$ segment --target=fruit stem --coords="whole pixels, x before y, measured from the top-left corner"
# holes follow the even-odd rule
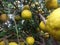
[[[5,37],[6,39],[12,36],[13,35],[9,35]],[[0,41],[4,39],[5,38],[0,38]]]

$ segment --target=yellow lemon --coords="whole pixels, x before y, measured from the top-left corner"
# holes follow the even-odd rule
[[[19,45],[15,42],[10,42],[9,45]]]
[[[60,0],[47,0],[46,3],[46,7],[49,9],[53,8],[57,8],[58,7],[60,3],[59,2]]]
[[[45,31],[43,32],[47,31],[46,28],[46,26],[42,20],[39,25],[39,27],[43,30],[41,31]],[[46,21],[47,21],[47,20],[46,19]]]
[[[60,40],[59,37],[60,39],[60,8],[58,8],[52,12],[47,18],[46,24],[46,28],[50,35],[51,34],[56,40]]]
[[[33,45],[35,41],[36,40],[32,37],[27,37],[26,40],[27,43],[31,45]]]
[[[4,41],[2,41],[1,40],[0,45],[5,45]]]
[[[29,10],[23,10],[21,14],[22,18],[27,19],[31,19],[32,17],[32,12]]]
[[[39,27],[43,30],[45,30],[45,25],[42,20],[39,25]]]

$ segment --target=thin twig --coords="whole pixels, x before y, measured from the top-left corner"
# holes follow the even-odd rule
[[[19,45],[20,45],[19,36],[17,26],[14,16],[16,11],[14,11],[13,15],[13,19],[15,26],[17,37],[17,38]]]
[[[45,24],[46,24],[46,20],[45,17],[41,16],[43,15],[34,11],[36,10],[32,9],[33,13],[36,14],[39,18],[40,16],[40,18],[44,23]],[[37,14],[38,14],[39,15],[37,15]]]
[[[40,45],[45,45],[45,43],[44,38],[40,37],[39,37],[43,42],[44,43]]]
[[[13,35],[8,35],[8,36],[1,38],[0,37],[0,41],[4,39],[5,37],[7,39],[8,38],[12,36]]]
[[[5,43],[5,45],[8,45],[9,42],[8,41],[5,37],[3,40]]]

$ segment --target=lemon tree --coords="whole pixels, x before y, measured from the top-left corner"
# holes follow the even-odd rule
[[[32,37],[27,37],[26,40],[27,43],[31,45],[33,45],[35,41],[36,40]]]
[[[21,14],[21,17],[25,19],[31,19],[32,17],[32,12],[29,10],[23,10]]]
[[[49,35],[50,33],[52,37],[53,35],[54,39],[59,40],[60,40],[60,8],[58,8],[52,12],[47,18],[46,24],[46,28],[49,33]]]

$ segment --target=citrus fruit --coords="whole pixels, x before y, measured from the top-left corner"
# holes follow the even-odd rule
[[[0,17],[0,20],[3,21],[7,21],[8,20],[8,16],[6,14],[2,14]]]
[[[32,17],[32,12],[29,10],[23,10],[21,14],[22,18],[27,19],[31,19]]]
[[[60,3],[59,2],[60,0],[47,0],[46,3],[46,7],[49,9],[53,8],[57,8],[58,7]]]
[[[27,43],[31,45],[33,45],[35,41],[36,40],[32,37],[27,37],[26,40]]]
[[[4,41],[2,41],[1,40],[0,45],[5,45]]]
[[[40,29],[43,29],[41,30],[45,32],[46,30],[47,32],[46,27],[46,26],[42,20],[39,25]],[[46,19],[46,21],[47,21],[47,20]]]
[[[10,42],[9,45],[19,45],[15,42]]]
[[[51,36],[55,38],[53,39],[60,40],[59,37],[60,39],[60,8],[58,8],[54,10],[47,18],[46,24],[46,28],[50,35],[53,35]]]
[[[45,25],[42,20],[39,25],[39,27],[43,30],[45,30]]]

